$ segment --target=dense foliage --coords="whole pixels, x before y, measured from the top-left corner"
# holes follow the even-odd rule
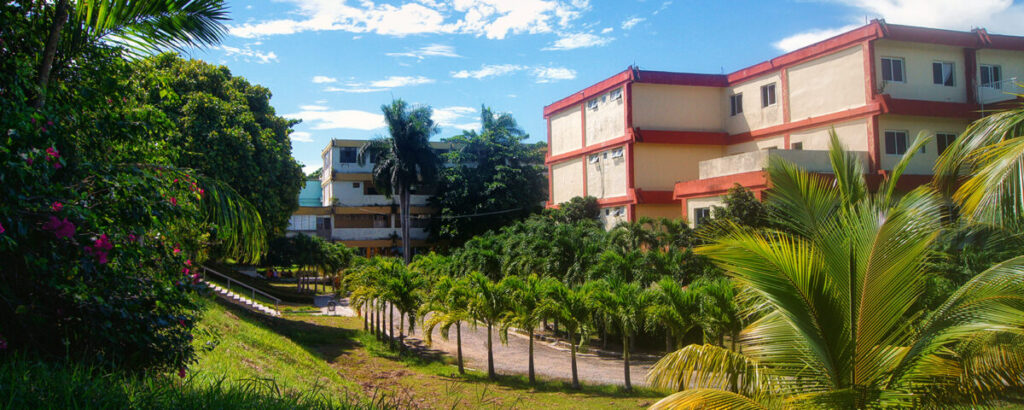
[[[134,77],[145,89],[144,102],[159,108],[174,125],[174,131],[167,138],[168,146],[177,150],[173,164],[179,167],[193,169],[201,174],[215,177],[231,186],[257,208],[269,237],[283,235],[291,215],[298,206],[298,194],[304,183],[301,168],[292,156],[289,134],[296,121],[278,117],[269,102],[272,93],[264,87],[251,84],[244,78],[232,75],[227,67],[213,65],[197,60],[184,60],[171,52],[137,62]]]
[[[353,252],[343,244],[328,242],[318,237],[300,234],[295,236],[275,238],[269,242],[267,255],[263,262],[266,266],[285,267],[297,266],[317,269],[321,273],[330,276],[336,275],[349,265],[353,257]]]
[[[149,103],[121,50],[97,41],[107,34],[129,29],[142,20],[119,20],[147,14],[113,14],[100,28],[84,26],[87,14],[79,14],[65,1],[58,5],[7,3],[0,5],[0,202],[0,352],[27,352],[47,358],[78,359],[125,369],[180,369],[194,358],[190,335],[199,311],[192,297],[198,281],[194,268],[213,246],[240,260],[257,260],[264,248],[260,218],[250,204],[221,182],[175,165],[176,151],[169,143],[177,128],[160,107]],[[209,10],[220,9],[220,2],[208,2]],[[176,33],[189,32],[189,27],[178,27]]]
[[[474,236],[500,228],[539,211],[547,195],[547,181],[543,174],[544,148],[543,144],[524,144],[529,136],[520,129],[509,113],[496,114],[485,105],[481,110],[482,131],[468,130],[459,135],[445,139],[445,142],[453,143],[456,148],[445,155],[447,166],[441,170],[435,196],[431,197],[432,205],[439,209],[439,216],[432,220],[430,231],[433,238],[457,246]]]

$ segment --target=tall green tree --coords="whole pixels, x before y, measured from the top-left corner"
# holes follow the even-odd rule
[[[406,265],[412,261],[410,242],[410,209],[411,193],[414,186],[423,188],[430,186],[436,182],[440,165],[439,157],[429,144],[429,137],[438,132],[438,127],[431,118],[432,111],[428,106],[411,107],[400,98],[390,104],[381,106],[390,137],[374,139],[361,147],[357,153],[357,161],[361,166],[369,162],[373,163],[373,181],[378,190],[389,199],[397,193],[399,200],[401,222],[403,257]]]
[[[440,217],[433,220],[431,232],[436,238],[451,242],[456,245],[485,232],[495,230],[541,210],[542,201],[547,197],[547,181],[543,174],[544,147],[523,143],[528,137],[509,113],[497,113],[485,106],[481,106],[481,131],[469,130],[445,140],[458,148],[446,154],[449,165],[440,172],[437,194],[430,199],[440,211]]]
[[[588,291],[581,287],[571,288],[560,282],[554,282],[547,290],[549,299],[552,303],[551,317],[556,319],[565,327],[570,345],[571,361],[572,387],[576,389],[580,389],[577,364],[577,346],[583,338],[581,335],[585,334],[590,324],[589,318],[593,316]]]
[[[432,341],[432,334],[435,327],[440,325],[440,333],[445,340],[449,339],[450,329],[454,324],[456,331],[457,357],[457,363],[460,374],[465,374],[463,360],[461,330],[461,325],[465,322],[473,320],[470,310],[470,306],[473,298],[472,290],[467,279],[454,279],[449,276],[445,275],[439,277],[434,284],[425,304],[421,308],[420,313],[425,317],[424,330],[425,340],[429,345]]]
[[[283,235],[291,215],[298,207],[298,195],[304,183],[301,167],[291,155],[290,128],[299,121],[279,117],[270,103],[271,93],[267,88],[249,83],[245,78],[234,76],[225,66],[217,66],[197,60],[185,60],[174,54],[166,53],[137,62],[136,76],[146,89],[147,101],[161,108],[176,125],[177,131],[169,140],[170,146],[178,148],[175,165],[194,169],[203,174],[221,179],[243,194],[260,211],[268,237]]]
[[[648,303],[646,309],[648,328],[659,327],[666,332],[666,350],[671,352],[674,347],[680,347],[689,331],[699,325],[700,305],[700,299],[697,292],[682,287],[677,281],[667,277],[660,280],[650,287],[648,291]]]
[[[486,276],[479,272],[474,272],[466,277],[473,296],[469,304],[469,314],[476,320],[483,323],[487,329],[488,371],[488,377],[492,379],[496,378],[493,355],[493,330],[504,321],[509,312],[510,302],[508,287],[499,282],[493,281]],[[507,338],[507,332],[502,331],[498,333],[503,343]]]
[[[535,384],[534,347],[534,332],[542,319],[549,316],[554,309],[550,300],[547,296],[548,290],[556,281],[550,279],[544,280],[534,274],[521,278],[512,275],[502,280],[502,286],[506,287],[510,298],[510,311],[503,324],[503,331],[507,332],[510,327],[515,327],[527,332],[529,337],[528,358],[528,379],[531,384]]]
[[[898,196],[895,188],[903,171],[925,139],[917,139],[874,195],[869,193],[859,159],[843,150],[834,133],[830,153],[835,180],[812,174],[782,160],[773,160],[767,168],[774,185],[769,194],[774,214],[787,231],[758,231],[737,227],[702,250],[740,284],[747,287],[767,301],[766,314],[743,329],[736,352],[711,345],[687,347],[661,359],[651,372],[652,385],[677,389],[688,388],[657,403],[656,408],[700,406],[761,407],[841,407],[860,408],[876,406],[920,407],[986,404],[1024,386],[1019,364],[1024,358],[1024,350],[1018,342],[1024,323],[1024,306],[1019,299],[1024,289],[1024,256],[1007,260],[981,273],[956,290],[938,309],[926,315],[915,302],[924,291],[931,253],[947,209],[938,193],[926,186]]]

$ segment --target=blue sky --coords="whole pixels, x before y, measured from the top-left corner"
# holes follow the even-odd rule
[[[1000,34],[1024,34],[1024,6],[1008,0],[827,0],[756,1],[634,0],[417,0],[406,1],[314,0],[230,1],[229,33],[218,47],[190,52],[190,57],[228,66],[236,74],[269,88],[274,95],[271,101],[278,114],[303,120],[292,135],[293,156],[311,170],[320,166],[320,152],[331,138],[367,139],[386,133],[379,107],[395,98],[433,107],[442,129],[435,139],[456,135],[466,128],[478,128],[480,104],[512,114],[535,142],[546,138],[542,107],[635,64],[642,69],[706,73],[728,73],[864,24],[866,19],[881,17],[892,23],[965,30],[979,26]]]

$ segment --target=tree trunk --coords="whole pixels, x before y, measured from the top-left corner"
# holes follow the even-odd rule
[[[624,332],[623,339],[623,347],[624,369],[624,379],[625,387],[626,391],[632,391],[630,376],[630,346],[628,332]]]
[[[461,322],[456,322],[457,340],[457,355],[458,369],[460,374],[465,374],[463,363],[461,332]]]
[[[38,85],[39,87],[38,94],[34,103],[34,107],[38,109],[43,107],[45,103],[47,87],[57,49],[61,31],[68,19],[68,0],[59,0],[57,4],[54,23],[49,34],[46,44],[39,72]]]
[[[606,324],[602,324],[601,326],[602,330],[602,349],[607,349],[608,335],[607,329],[607,325]]]
[[[399,329],[399,346],[400,350],[405,348],[404,341],[404,320],[405,316],[404,316],[403,312],[399,311],[399,317],[400,321],[398,331]]]
[[[572,382],[572,388],[577,390],[581,388],[580,387],[578,376],[577,362],[576,357],[576,344],[574,338],[575,337],[570,331],[569,340],[571,348],[571,360]]]
[[[403,257],[406,265],[410,264],[412,257],[411,253],[410,234],[410,205],[411,195],[409,187],[402,187],[400,196],[401,200],[400,206],[401,220]]]
[[[389,341],[389,343],[393,345],[394,340],[394,308],[392,304],[388,304],[388,309],[390,314],[389,319],[388,325],[387,334]]]
[[[368,312],[366,309],[366,303],[364,302],[360,313],[364,320],[363,321],[364,331],[368,330],[369,326],[368,325]]]
[[[672,352],[673,344],[672,337],[670,332],[666,331],[665,344],[666,342],[666,353],[670,353]]]
[[[529,331],[529,349],[528,378],[530,384],[535,384],[535,378],[534,355],[534,336],[533,331],[531,328]]]
[[[488,322],[487,327],[487,339],[488,361],[488,377],[492,380],[496,378],[496,374],[494,368],[493,354],[492,341],[492,324]]]

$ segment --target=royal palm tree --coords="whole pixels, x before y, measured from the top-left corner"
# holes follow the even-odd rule
[[[487,331],[488,369],[488,377],[492,379],[496,378],[493,356],[493,342],[492,337],[494,327],[500,325],[508,314],[509,310],[509,301],[508,288],[501,283],[496,283],[480,272],[473,272],[466,277],[473,296],[469,305],[469,314],[474,319],[485,324]],[[507,332],[498,332],[502,342],[507,341]]]
[[[510,312],[503,324],[503,332],[507,332],[510,327],[515,327],[527,332],[529,336],[528,361],[528,379],[531,384],[535,384],[534,347],[534,331],[542,319],[549,316],[553,309],[552,302],[547,298],[548,290],[553,284],[558,282],[552,279],[542,279],[534,273],[524,278],[509,276],[502,280],[502,285],[509,291],[510,301]]]
[[[930,274],[928,262],[946,210],[939,194],[929,187],[920,187],[904,195],[896,195],[895,186],[914,153],[927,140],[919,138],[873,194],[869,193],[859,159],[843,150],[833,132],[830,153],[834,179],[809,173],[784,160],[772,159],[767,170],[774,187],[768,192],[774,215],[785,231],[755,230],[734,226],[714,243],[700,249],[726,271],[731,278],[765,300],[766,313],[741,331],[736,352],[713,345],[691,345],[667,356],[657,363],[648,376],[654,386],[685,390],[661,400],[653,407],[843,407],[858,408],[882,406],[921,407],[958,404],[979,405],[1024,386],[1020,363],[1024,363],[1024,347],[1018,343],[1024,323],[1024,256],[999,263],[968,281],[934,311],[926,312],[915,304]]]
[[[450,329],[454,324],[456,331],[457,357],[457,363],[460,375],[465,373],[463,362],[461,330],[462,323],[473,319],[470,313],[470,304],[473,297],[468,280],[464,279],[454,279],[448,276],[441,276],[435,283],[426,302],[421,308],[420,313],[425,319],[423,331],[427,345],[432,344],[432,334],[435,327],[440,325],[440,333],[445,340],[449,339]]]
[[[571,359],[572,386],[575,390],[580,388],[577,366],[576,354],[578,345],[589,324],[589,319],[592,314],[587,290],[581,287],[571,288],[560,282],[554,281],[547,290],[548,296],[552,303],[551,316],[557,318],[564,326],[568,335],[568,340],[570,345]]]
[[[390,138],[376,138],[361,147],[357,154],[357,161],[361,166],[369,162],[373,163],[373,180],[377,190],[388,198],[398,194],[401,219],[403,259],[407,265],[412,259],[410,244],[410,202],[413,187],[425,188],[436,181],[440,164],[438,156],[429,143],[430,136],[438,132],[438,127],[431,118],[432,111],[428,106],[411,107],[400,98],[389,104],[381,107],[390,134]]]

